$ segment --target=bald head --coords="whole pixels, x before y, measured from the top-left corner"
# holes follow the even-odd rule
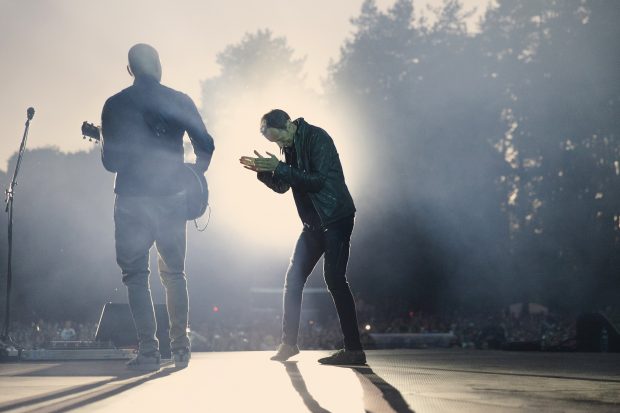
[[[147,44],[140,43],[135,45],[129,50],[128,57],[130,71],[136,78],[147,77],[153,78],[159,82],[161,79],[162,71],[158,53],[153,47]]]

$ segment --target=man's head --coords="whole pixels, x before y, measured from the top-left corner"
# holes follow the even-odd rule
[[[140,43],[132,46],[128,53],[128,60],[129,62],[128,69],[135,78],[150,78],[161,82],[162,70],[158,52],[153,47],[147,44]]]
[[[293,142],[294,135],[297,129],[295,124],[291,120],[289,115],[284,111],[280,109],[274,109],[261,117],[261,124],[260,128],[261,134],[270,141],[276,143],[281,148],[291,146]]]

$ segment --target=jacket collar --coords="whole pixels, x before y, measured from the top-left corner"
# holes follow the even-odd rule
[[[308,124],[304,119],[305,118],[301,117],[297,119],[292,122],[297,126],[297,129],[294,136],[294,145],[298,145],[299,141],[305,134],[307,130]]]

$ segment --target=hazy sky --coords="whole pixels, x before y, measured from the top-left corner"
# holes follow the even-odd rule
[[[216,55],[228,45],[239,42],[245,33],[270,28],[276,36],[285,36],[298,57],[306,56],[305,70],[309,86],[319,89],[331,59],[337,59],[341,45],[352,32],[350,18],[359,14],[362,0],[307,0],[297,1],[275,0],[180,0],[176,1],[144,0],[0,0],[0,77],[1,81],[0,120],[0,169],[6,170],[6,160],[18,149],[23,131],[26,108],[32,105],[36,110],[28,142],[28,148],[55,145],[64,150],[73,151],[86,148],[88,143],[82,141],[79,128],[83,120],[98,122],[104,99],[132,83],[125,69],[127,51],[131,45],[140,42],[150,43],[159,50],[164,70],[163,83],[188,93],[200,107],[200,81],[218,74]],[[478,6],[481,11],[488,0],[465,0],[467,7]],[[422,0],[416,2],[416,9],[421,10],[441,0]],[[393,0],[377,0],[377,5],[383,9],[393,4]]]

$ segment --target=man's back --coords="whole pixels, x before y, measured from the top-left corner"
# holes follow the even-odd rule
[[[142,78],[136,80],[134,84],[108,99],[102,113],[102,125],[103,141],[102,160],[106,169],[117,173],[114,192],[125,195],[168,195],[180,192],[178,174],[183,162],[183,135],[187,131],[196,153],[198,168],[203,171],[207,169],[214,147],[212,138],[208,133],[192,100],[186,95],[162,85],[154,79]]]

